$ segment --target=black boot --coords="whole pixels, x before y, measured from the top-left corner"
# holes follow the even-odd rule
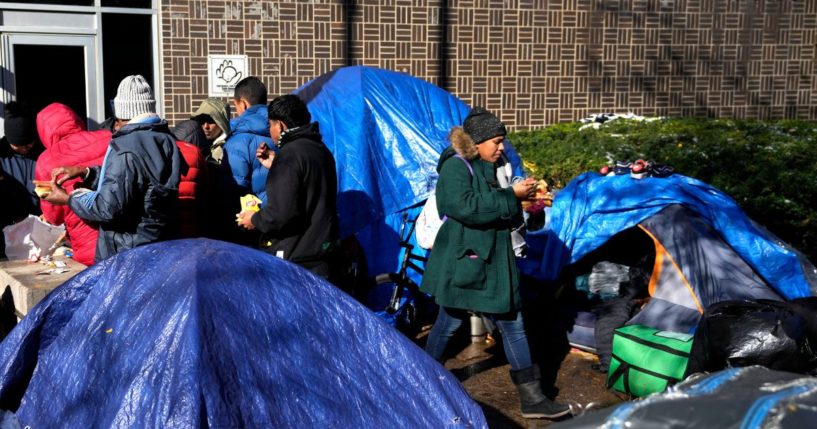
[[[526,418],[548,418],[552,419],[566,415],[571,412],[569,406],[552,401],[542,393],[540,381],[541,377],[539,368],[535,364],[531,367],[515,371],[511,370],[510,375],[519,393],[521,405],[522,416]]]

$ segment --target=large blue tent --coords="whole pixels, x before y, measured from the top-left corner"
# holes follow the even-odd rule
[[[698,180],[677,174],[664,178],[649,177],[637,181],[628,175],[602,176],[596,173],[585,173],[572,181],[558,193],[553,203],[549,229],[527,234],[532,256],[521,264],[525,273],[543,280],[556,280],[565,266],[576,262],[606,242],[619,232],[635,226],[672,205],[681,205],[705,221],[763,280],[783,297],[789,299],[813,295],[817,289],[817,275],[812,264],[799,253],[747,217],[734,200],[719,190]]]
[[[325,142],[336,158],[339,190],[338,207],[342,237],[355,235],[366,252],[370,275],[396,270],[400,250],[397,235],[401,221],[401,212],[424,201],[434,188],[438,177],[436,168],[440,153],[449,145],[447,138],[452,127],[462,124],[470,109],[466,104],[450,93],[430,83],[407,74],[366,66],[353,66],[342,68],[311,80],[294,92],[306,102],[314,120],[318,122]],[[521,174],[521,161],[511,147],[506,152],[517,173]]]
[[[152,244],[124,252],[86,269],[52,292],[0,343],[0,408],[13,411],[24,427],[162,427],[171,428],[210,427],[486,427],[482,411],[449,372],[400,334],[341,291],[294,264],[245,247],[200,238]]]

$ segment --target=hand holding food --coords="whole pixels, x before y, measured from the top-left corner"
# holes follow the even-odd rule
[[[269,148],[265,142],[262,142],[258,148],[256,152],[256,157],[263,166],[268,169],[271,167],[273,161],[275,156],[275,152],[269,149]]]
[[[49,182],[39,181],[34,181],[35,185],[35,193],[43,200],[56,205],[67,205],[69,200],[69,194],[60,186],[53,181]]]
[[[545,180],[540,180],[536,182],[535,192],[528,201],[522,201],[522,208],[529,213],[538,213],[543,211],[545,207],[549,207],[552,206],[553,197],[553,193]]]
[[[534,195],[536,183],[535,179],[531,178],[528,178],[517,182],[512,186],[515,196],[519,199],[527,199]]]
[[[236,221],[238,225],[247,229],[251,230],[255,228],[251,220],[253,215],[260,210],[261,200],[253,194],[247,194],[247,195],[240,197],[241,212],[236,215]]]

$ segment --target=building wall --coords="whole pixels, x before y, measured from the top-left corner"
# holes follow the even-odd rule
[[[171,121],[185,119],[207,94],[207,54],[247,54],[250,60],[249,73],[261,77],[272,95],[291,92],[309,79],[342,66],[362,64],[406,72],[447,89],[470,105],[482,105],[496,112],[513,129],[538,128],[555,122],[576,120],[600,112],[633,112],[639,115],[817,119],[817,80],[814,75],[817,40],[817,0],[481,0],[467,1],[399,0],[342,2],[336,1],[261,1],[163,0],[161,8],[162,60],[166,114]]]

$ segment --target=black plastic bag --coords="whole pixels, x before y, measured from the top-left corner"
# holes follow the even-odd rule
[[[729,367],[742,367],[752,365],[761,365],[772,369],[803,373],[812,373],[817,367],[817,357],[814,352],[816,344],[809,337],[809,326],[815,326],[817,314],[803,311],[810,303],[803,305],[793,302],[765,300],[755,301],[723,301],[710,306],[704,314],[697,328],[688,373],[717,371]]]

